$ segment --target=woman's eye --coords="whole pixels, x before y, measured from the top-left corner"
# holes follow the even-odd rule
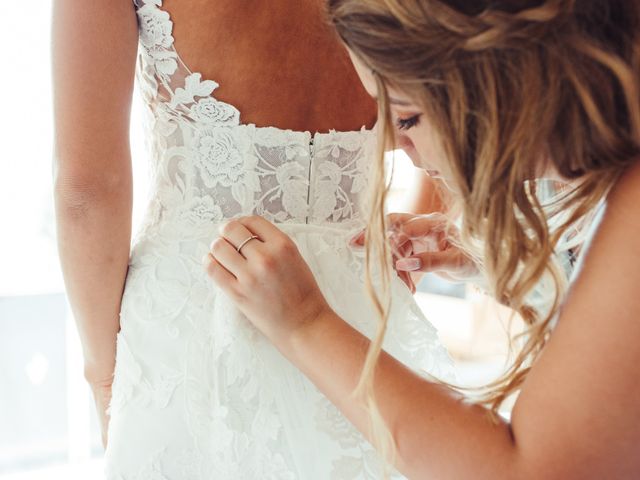
[[[400,130],[407,130],[415,126],[419,123],[420,114],[418,114],[408,118],[398,118],[397,121],[397,128]]]

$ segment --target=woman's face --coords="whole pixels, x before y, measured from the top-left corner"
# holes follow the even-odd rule
[[[441,178],[450,189],[455,190],[453,182],[445,176],[447,160],[440,142],[426,115],[418,105],[403,93],[388,87],[392,119],[395,125],[396,146],[404,150],[412,160],[415,166],[424,170],[432,177]],[[375,76],[365,64],[348,49],[353,64],[365,89],[373,98],[377,98],[377,85]],[[538,177],[566,183],[572,183],[567,179],[563,178],[555,169],[547,154],[541,154],[540,159]],[[575,184],[580,183],[576,179]]]
[[[392,120],[395,126],[396,146],[404,150],[411,159],[416,167],[423,169],[431,176],[441,178],[446,160],[441,146],[422,109],[403,93],[397,91],[392,88],[388,88]],[[367,66],[349,50],[351,59],[365,89],[373,98],[377,98],[377,86],[375,76]]]

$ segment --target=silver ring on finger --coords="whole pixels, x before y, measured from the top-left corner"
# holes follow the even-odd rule
[[[251,235],[251,236],[247,238],[236,248],[237,252],[241,254],[241,250],[246,244],[252,240],[257,239],[259,239],[260,238],[256,235]]]

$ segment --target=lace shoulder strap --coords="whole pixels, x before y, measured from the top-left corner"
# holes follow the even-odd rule
[[[138,18],[139,32],[139,64],[138,77],[145,100],[148,104],[168,106],[173,111],[204,116],[215,115],[215,123],[235,125],[239,124],[239,111],[231,105],[215,100],[211,94],[219,86],[214,80],[203,80],[201,74],[190,70],[180,57],[174,46],[173,23],[168,12],[162,10],[162,0],[133,0]]]

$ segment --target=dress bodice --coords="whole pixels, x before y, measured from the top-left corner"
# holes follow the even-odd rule
[[[147,226],[169,221],[179,229],[192,231],[226,219],[244,215],[259,215],[277,223],[298,223],[358,226],[362,223],[362,204],[370,170],[369,166],[375,146],[374,134],[366,129],[350,132],[309,133],[243,124],[239,110],[232,105],[218,100],[213,96],[218,84],[189,69],[174,47],[173,26],[169,13],[162,9],[162,0],[135,0],[140,32],[140,43],[137,76],[148,114],[148,139],[153,161],[152,202]]]

